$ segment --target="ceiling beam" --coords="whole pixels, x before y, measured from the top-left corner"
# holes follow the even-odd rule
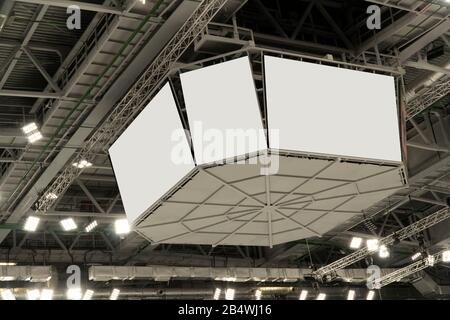
[[[420,37],[414,42],[404,49],[399,52],[398,58],[400,63],[402,63],[433,41],[440,37],[447,32],[450,28],[450,20],[445,20],[440,22],[436,25],[430,30],[426,33]]]

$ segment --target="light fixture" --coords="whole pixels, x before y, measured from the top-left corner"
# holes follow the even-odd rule
[[[42,289],[40,297],[40,300],[51,300],[53,299],[53,295],[54,291],[51,289]]]
[[[47,198],[45,199],[51,199],[53,200],[58,198],[58,197],[55,193],[51,192],[49,193],[47,193],[45,197]]]
[[[450,262],[450,250],[446,250],[442,252],[442,261],[445,262]]]
[[[420,252],[418,252],[414,254],[411,258],[413,261],[416,260],[422,256],[422,253]]]
[[[354,290],[350,290],[348,291],[347,300],[354,300],[355,296],[355,292]]]
[[[378,250],[379,248],[379,240],[377,239],[370,239],[368,240],[367,241],[367,248],[369,252],[373,252]]]
[[[14,266],[18,263],[13,262],[0,262],[0,266]]]
[[[38,129],[36,123],[32,122],[22,127],[22,131],[24,132],[27,137],[27,138],[30,143],[33,143],[41,139],[42,137],[42,135]]]
[[[213,299],[215,300],[219,300],[221,292],[221,289],[220,288],[216,288],[214,292]]]
[[[43,138],[42,134],[38,131],[36,132],[35,132],[27,137],[30,143],[33,143]]]
[[[373,299],[375,295],[375,291],[371,290],[369,291],[368,291],[367,295],[366,300],[373,300]]]
[[[427,257],[427,261],[426,261],[428,266],[433,267],[435,263],[435,257],[432,255],[428,255]]]
[[[68,231],[73,230],[77,228],[77,226],[75,222],[72,218],[68,218],[61,221],[60,222],[61,225],[65,231]]]
[[[120,292],[120,290],[118,289],[113,289],[110,296],[109,300],[117,300],[119,296]]]
[[[80,169],[82,169],[87,168],[92,166],[92,163],[84,159],[82,160],[81,160],[77,162],[72,163],[72,165]]]
[[[22,127],[22,131],[26,134],[29,134],[33,132],[34,131],[38,130],[37,126],[35,122],[32,122]]]
[[[27,231],[32,232],[36,231],[37,228],[40,221],[40,218],[33,216],[29,216],[26,220],[24,226],[24,230]]]
[[[316,299],[317,300],[325,300],[326,296],[327,295],[323,293],[319,293]]]
[[[235,293],[235,289],[228,288],[227,290],[226,288],[225,295],[225,299],[228,300],[234,300]]]
[[[353,237],[350,243],[350,248],[355,249],[359,249],[362,243],[362,241],[363,239],[359,237]]]
[[[96,227],[97,227],[98,224],[96,220],[93,221],[86,226],[85,229],[86,232],[90,232]]]
[[[30,289],[32,290],[27,290],[27,300],[38,300],[40,298],[41,294],[39,289]]]
[[[1,296],[3,300],[16,300],[14,293],[10,289],[6,289],[1,291]]]
[[[299,296],[299,300],[306,300],[308,293],[308,291],[306,290],[301,290],[301,292]]]
[[[66,293],[67,299],[72,300],[80,300],[82,296],[81,289],[82,288],[69,288]]]
[[[261,300],[262,292],[262,291],[258,289],[258,290],[255,291],[255,296],[256,300]]]
[[[122,234],[126,234],[130,232],[130,227],[127,219],[119,219],[115,221],[115,230],[116,234],[120,235]]]
[[[87,290],[86,290],[83,296],[82,300],[91,300],[94,294],[94,291],[89,289]]]
[[[379,257],[382,258],[388,258],[390,256],[390,252],[389,251],[385,245],[381,245],[379,248]]]

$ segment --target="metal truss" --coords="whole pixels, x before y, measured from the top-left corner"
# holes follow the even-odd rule
[[[412,118],[418,114],[423,111],[437,101],[444,97],[450,93],[450,76],[444,76],[432,86],[428,88],[425,92],[407,104],[406,113],[406,119],[408,120]]]
[[[410,225],[395,232],[390,235],[379,240],[379,245],[385,245],[387,246],[406,239],[450,217],[450,211],[448,207],[441,209],[430,215]],[[365,258],[373,253],[366,246],[338,260],[315,271],[314,274],[317,278],[322,280],[327,275],[332,275],[337,271]]]
[[[403,268],[399,269],[380,278],[376,280],[374,284],[375,288],[379,289],[394,282],[397,282],[406,277],[414,274],[417,272],[427,268],[428,267],[432,266],[442,260],[442,254],[444,250],[428,256],[422,259]]]
[[[72,162],[78,162],[82,160],[86,160],[92,162],[95,156],[95,151],[101,148],[105,148],[113,141],[114,137],[118,136],[141,110],[145,107],[145,102],[159,86],[172,66],[200,33],[212,19],[216,13],[220,10],[227,0],[203,0],[191,16],[155,59],[123,98],[115,107],[101,127],[87,140],[78,155]],[[44,193],[37,202],[36,207],[38,211],[45,212],[54,204],[55,200],[50,194],[59,195],[63,194],[78,176],[82,171],[69,163],[61,173]]]

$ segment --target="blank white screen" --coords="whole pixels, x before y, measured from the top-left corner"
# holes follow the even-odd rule
[[[274,57],[265,56],[265,74],[270,144],[272,148],[298,150],[307,152],[359,157],[373,159],[401,161],[400,143],[394,81],[393,77]],[[270,134],[272,129],[279,129],[279,142]]]
[[[110,148],[109,152],[123,203],[128,220],[132,223],[146,210],[187,174],[195,166],[191,155],[185,164],[173,160],[172,153],[176,144],[187,155],[191,154],[187,139],[183,139],[178,141],[172,140],[172,133],[183,129],[169,84],[166,84]]]
[[[243,57],[181,74],[181,79],[192,139],[195,157],[198,164],[208,163],[265,149],[267,148],[267,144],[263,129],[260,111],[248,57]],[[225,141],[226,133],[230,129],[242,130],[259,135],[257,141],[248,142],[244,147],[234,149],[225,147],[232,139]],[[221,143],[212,138],[218,131],[225,138]],[[223,152],[218,153],[206,152],[214,145]],[[201,130],[198,128],[201,123]]]

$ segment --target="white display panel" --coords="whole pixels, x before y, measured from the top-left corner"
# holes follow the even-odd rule
[[[395,86],[393,77],[274,57],[264,56],[265,66],[266,96],[268,115],[270,148],[297,150],[307,152],[396,161],[401,161],[401,153],[395,92]],[[274,129],[279,129],[279,137],[270,138]]]
[[[222,160],[228,158],[266,149],[267,143],[263,129],[260,111],[248,56],[181,74],[181,79],[195,155],[197,164],[203,164]]]
[[[184,134],[183,128],[169,84],[166,84],[110,148],[109,152],[122,200],[128,220],[132,223],[146,210],[195,167],[187,140]]]

